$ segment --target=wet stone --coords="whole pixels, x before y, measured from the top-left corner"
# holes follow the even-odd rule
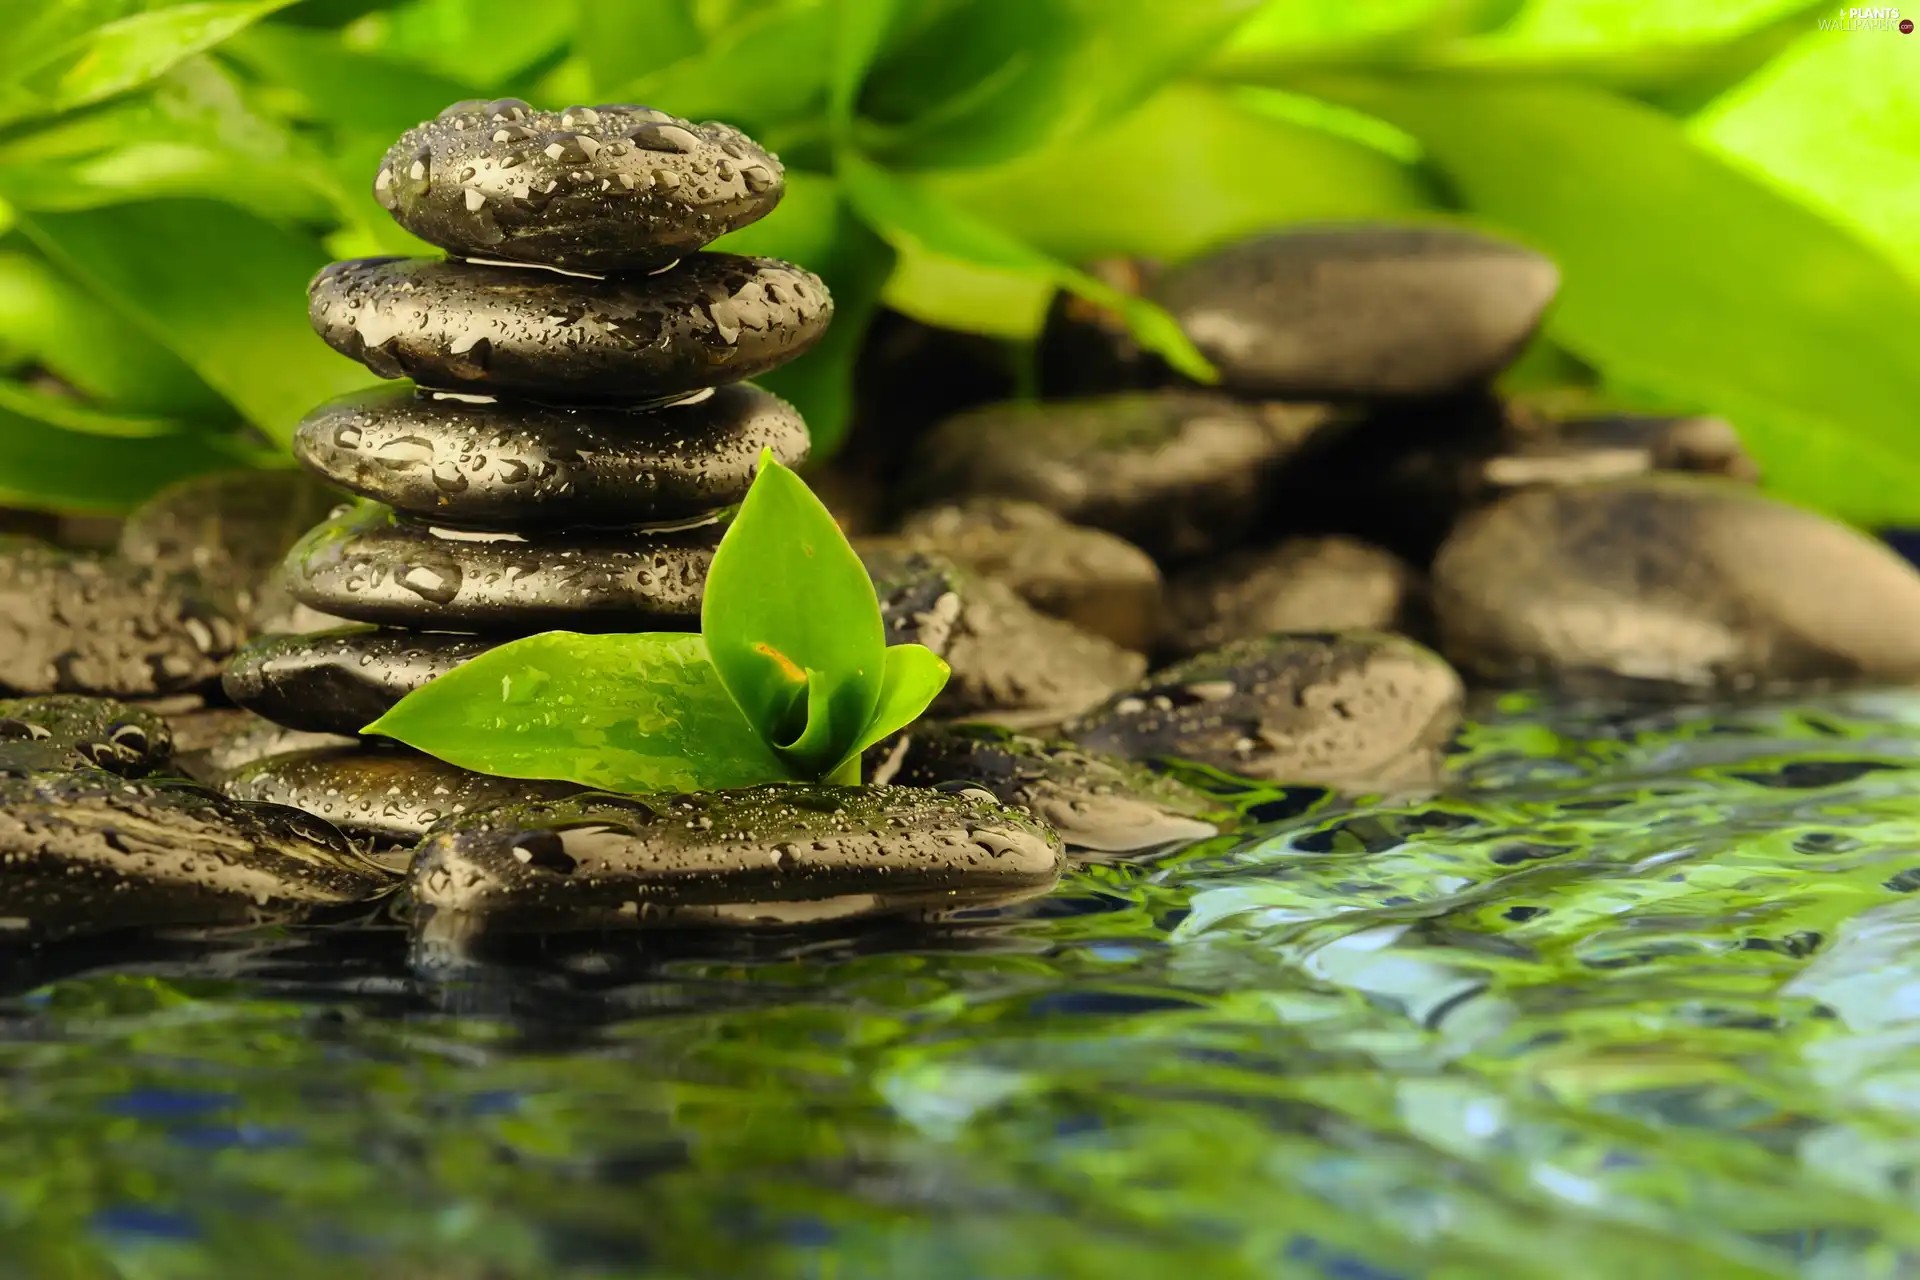
[[[1162,579],[1154,560],[1139,548],[1108,532],[1072,524],[1038,504],[1006,499],[978,499],[965,504],[940,507],[916,513],[901,524],[901,539],[943,554],[968,571],[1004,582],[1034,607],[1130,649],[1145,650],[1153,643],[1162,617]]]
[[[1200,565],[1172,579],[1168,584],[1166,646],[1177,653],[1192,654],[1242,639],[1284,631],[1401,630],[1406,624],[1420,587],[1414,570],[1389,552],[1348,537],[1292,538],[1274,547],[1233,553],[1216,562]]]
[[[691,528],[658,532],[551,534],[467,533],[404,521],[377,504],[363,503],[312,531],[288,558],[291,587],[298,600],[323,612],[358,621],[423,629],[526,632],[553,629],[612,631],[696,628],[706,571],[726,525],[717,520]]]
[[[386,378],[411,378],[423,387],[464,393],[521,395],[553,403],[592,401],[636,402],[673,397],[768,372],[803,353],[825,333],[833,306],[824,283],[800,268],[774,260],[713,253],[692,255],[665,273],[637,279],[576,279],[546,271],[416,259],[372,258],[336,262],[322,269],[309,286],[309,315],[315,329],[328,344]]]
[[[1134,763],[1077,746],[989,726],[967,725],[915,729],[892,775],[872,780],[907,787],[981,788],[1008,805],[1028,811],[1057,831],[1068,847],[1104,852],[1127,852],[1209,837],[1217,833],[1218,806],[1207,796]]]
[[[953,418],[934,430],[921,449],[920,473],[927,495],[942,498],[989,495],[1035,502],[1076,523],[1110,531],[1145,549],[1162,562],[1203,556],[1239,544],[1255,528],[1289,459],[1330,419],[1320,406],[1243,403],[1204,393],[1171,390],[1068,401],[997,405]]]
[[[301,751],[267,757],[241,767],[225,776],[219,788],[232,798],[289,806],[321,817],[351,835],[406,844],[417,842],[435,823],[454,816],[501,805],[558,799],[583,790],[572,783],[494,777],[471,772],[420,753],[398,747],[356,745]]]
[[[269,582],[288,550],[313,523],[326,517],[342,501],[339,494],[303,472],[247,470],[198,477],[174,484],[134,511],[125,521],[118,544],[122,559],[165,573],[186,575],[231,618],[248,619],[270,594]]]
[[[940,554],[917,551],[896,539],[861,539],[855,547],[874,584],[887,644],[919,644],[944,657],[949,652],[962,607],[963,579],[958,567]]]
[[[633,798],[593,793],[562,801],[502,808],[441,824],[416,853],[410,881],[429,936],[456,938],[482,932],[554,932],[664,926],[782,926],[895,914],[927,915],[1015,900],[1050,889],[1063,868],[1059,837],[1029,817],[998,804],[984,792],[950,793],[903,788],[779,785],[691,795]]]
[[[987,579],[969,579],[962,589],[962,606],[945,656],[953,672],[929,713],[944,718],[982,718],[1017,727],[1051,725],[1090,706],[1140,677],[1147,665],[1145,657],[1059,619],[1038,612],[1002,583]]]
[[[312,634],[273,636],[255,642],[233,656],[223,678],[224,691],[234,702],[284,726],[305,731],[353,735],[410,693],[497,644],[496,640],[467,635],[407,631],[359,625]]]
[[[1530,421],[1523,409],[1509,426],[1502,447],[1480,465],[1477,478],[1486,497],[1534,485],[1565,485],[1619,479],[1655,471],[1698,472],[1757,482],[1759,467],[1746,452],[1734,428],[1722,419],[1700,416],[1617,415],[1559,421]]]
[[[0,936],[24,941],[129,928],[244,924],[293,916],[313,908],[361,902],[390,889],[394,877],[355,853],[342,833],[318,818],[286,808],[240,803],[188,783],[125,780],[94,769],[0,779]]]
[[[1434,607],[1444,650],[1467,674],[1492,683],[1550,684],[1585,693],[1686,696],[1704,689],[1743,690],[1838,680],[1906,681],[1920,675],[1920,573],[1880,542],[1734,481],[1660,474],[1593,485],[1523,490],[1466,518],[1434,562]]]
[[[1300,398],[1401,398],[1443,395],[1486,381],[1519,354],[1558,289],[1558,273],[1552,262],[1531,250],[1475,232],[1446,227],[1375,225],[1302,229],[1253,238],[1167,271],[1151,283],[1147,295],[1168,309],[1188,337],[1219,368],[1225,387],[1246,394]]]
[[[232,618],[189,579],[130,564],[116,557],[67,552],[25,538],[0,537],[0,691],[20,694],[71,693],[142,696],[188,690],[211,682],[239,639],[239,628]]]
[[[155,713],[109,699],[66,695],[0,700],[0,776],[40,771],[96,768],[126,777],[140,777],[166,766],[172,750],[172,736],[167,721]]]
[[[1459,677],[1439,656],[1400,636],[1360,632],[1279,634],[1238,642],[1164,669],[1065,726],[1065,733],[1080,745],[1137,760],[1182,759],[1251,778],[1357,789],[1430,786],[1441,776],[1441,753],[1460,720],[1463,692]]]
[[[385,155],[374,183],[374,196],[406,230],[457,255],[541,264],[582,272],[604,273],[661,267],[772,211],[784,192],[784,172],[777,158],[726,124],[690,122],[644,106],[571,107],[563,111],[535,111],[517,100],[459,104],[403,135]]]
[[[175,768],[183,775],[216,788],[230,776],[259,761],[297,753],[356,747],[363,741],[355,736],[287,728],[243,708],[222,708],[217,721],[194,725],[197,741],[192,752],[176,744]],[[176,734],[181,729],[176,720]]]
[[[648,410],[544,407],[522,403],[482,404],[399,386],[377,388],[333,400],[306,416],[295,437],[294,452],[303,463],[342,487],[415,516],[451,526],[504,529],[631,525],[679,520],[737,503],[745,496],[763,446],[789,467],[805,461],[810,443],[805,422],[788,403],[748,383],[705,392],[689,402]]]

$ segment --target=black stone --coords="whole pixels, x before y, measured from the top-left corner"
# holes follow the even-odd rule
[[[1165,646],[1186,655],[1268,633],[1292,631],[1401,630],[1417,619],[1420,582],[1411,568],[1389,552],[1351,538],[1291,538],[1274,547],[1236,552],[1178,575],[1168,583]]]
[[[377,504],[364,503],[313,531],[288,557],[291,588],[301,603],[340,617],[392,626],[484,632],[549,630],[619,631],[696,628],[707,567],[726,526],[720,520],[678,531],[566,535],[462,534],[404,521]]]
[[[630,525],[678,520],[739,502],[748,490],[763,446],[788,467],[804,462],[810,445],[806,424],[788,403],[747,383],[703,393],[698,400],[649,410],[547,407],[524,404],[476,404],[396,385],[334,399],[307,416],[295,434],[294,453],[302,462],[338,485],[410,514],[446,525],[503,529]]]
[[[1350,225],[1287,231],[1244,241],[1160,274],[1146,289],[1218,369],[1227,388],[1244,393],[1295,398],[1410,398],[1447,394],[1486,381],[1519,353],[1557,291],[1559,274],[1551,261],[1525,248],[1475,232],[1439,226]]]
[[[141,776],[166,766],[172,749],[172,735],[167,721],[153,712],[106,699],[66,695],[0,701],[0,774],[18,774],[38,771],[93,768],[128,777]]]
[[[247,924],[292,916],[313,908],[364,901],[393,886],[393,876],[356,854],[340,831],[319,819],[292,809],[239,803],[191,784],[125,780],[97,770],[0,778],[0,937],[24,941],[126,928]]]
[[[1223,816],[1211,798],[1136,764],[1076,746],[988,726],[916,728],[891,777],[874,776],[872,781],[915,787],[978,786],[1004,803],[1028,811],[1058,831],[1068,847],[1108,852],[1125,852],[1209,837],[1219,830],[1212,819]]]
[[[864,540],[855,547],[876,588],[887,645],[917,643],[944,657],[950,649],[954,628],[960,616],[964,585],[959,569],[943,556],[916,551],[902,542],[887,540]]]
[[[772,260],[713,253],[692,255],[662,274],[636,279],[575,279],[544,271],[414,259],[372,258],[336,262],[322,269],[309,287],[309,312],[314,328],[328,344],[386,378],[411,378],[424,387],[468,393],[520,395],[555,403],[590,401],[636,402],[672,397],[766,373],[803,353],[825,333],[833,306],[825,284],[804,269]]]
[[[232,658],[223,677],[224,691],[233,701],[281,725],[311,732],[352,735],[385,713],[402,698],[465,661],[489,650],[497,641],[466,635],[382,629],[361,625],[312,634],[272,636],[250,644]]]
[[[210,723],[192,725],[197,744],[190,753],[179,739],[184,726],[176,718],[176,750],[174,768],[184,775],[215,789],[233,774],[260,760],[303,752],[355,747],[363,740],[353,736],[287,728],[243,709],[223,708],[214,714],[220,718]]]
[[[373,186],[376,199],[411,233],[461,256],[510,260],[598,274],[660,267],[772,211],[784,192],[784,173],[778,159],[726,124],[690,122],[647,107],[623,105],[536,112],[519,100],[459,103],[403,135],[384,157]]]
[[[419,847],[410,880],[430,937],[458,938],[481,932],[551,932],[673,925],[779,926],[889,914],[922,915],[1007,901],[1044,891],[1056,881],[1063,864],[1057,835],[982,793],[956,794],[900,788],[787,785],[688,795],[632,798],[595,793],[557,802],[509,807],[445,822]]]
[[[1441,753],[1459,722],[1463,695],[1459,678],[1440,657],[1402,637],[1370,632],[1281,634],[1239,642],[1164,669],[1065,726],[1065,733],[1080,745],[1137,760],[1184,759],[1252,778],[1358,788],[1429,785],[1441,775]]]
[[[264,758],[237,769],[223,779],[220,789],[232,798],[290,806],[325,819],[349,834],[409,845],[419,840],[435,823],[452,816],[507,804],[557,799],[583,790],[573,783],[495,777],[472,772],[407,749],[357,745],[296,752]]]
[[[189,579],[131,564],[117,557],[63,551],[29,539],[0,536],[0,693],[94,693],[115,696],[144,696],[190,690],[216,679],[221,662],[241,637],[237,622]]]
[[[1200,392],[1166,391],[1067,401],[997,405],[951,419],[932,432],[921,450],[920,486],[927,495],[939,498],[991,495],[1033,501],[1076,523],[1111,531],[1164,560],[1200,557],[1238,544],[1256,527],[1288,461],[1330,419],[1326,409],[1308,405],[1246,404]]]
[[[1040,395],[1049,399],[1155,389],[1189,382],[1154,352],[1139,343],[1122,313],[1062,289],[1051,300],[1034,353]],[[1086,272],[1127,296],[1143,296],[1161,267],[1151,260],[1114,257],[1094,260],[1085,265]]]

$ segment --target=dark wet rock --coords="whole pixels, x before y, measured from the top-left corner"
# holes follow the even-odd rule
[[[897,479],[907,468],[914,451],[929,428],[955,414],[1015,397],[1019,389],[1007,343],[995,336],[962,332],[922,322],[882,306],[865,327],[854,372],[854,396],[846,443],[834,456],[835,469],[853,472],[883,500],[896,497]],[[897,517],[900,511],[888,508],[866,533]]]
[[[987,579],[969,579],[963,587],[961,610],[945,655],[953,674],[931,708],[932,715],[948,718],[983,718],[1018,727],[1053,724],[1090,706],[1140,677],[1147,665],[1145,657],[1059,619],[1038,612],[1002,583]]]
[[[1617,415],[1556,421],[1532,421],[1524,412],[1514,414],[1500,447],[1479,465],[1477,476],[1484,497],[1535,485],[1566,485],[1616,479],[1657,471],[1699,472],[1754,482],[1760,478],[1757,464],[1745,450],[1734,428],[1722,419],[1700,416]]]
[[[0,537],[0,692],[31,694],[58,692],[140,696],[188,690],[211,681],[240,638],[235,620],[188,579],[130,564],[116,557],[67,552],[24,538]]]
[[[1062,289],[1051,301],[1035,351],[1040,395],[1050,399],[1154,389],[1187,381],[1158,355],[1137,342],[1123,314]],[[1162,268],[1150,260],[1114,257],[1094,260],[1083,268],[1090,274],[1126,295],[1143,296]]]
[[[1653,693],[1783,686],[1830,680],[1909,680],[1920,675],[1920,573],[1878,541],[1731,481],[1663,474],[1587,486],[1527,489],[1468,517],[1447,541],[1434,565],[1433,595],[1443,648],[1466,673],[1492,683],[1547,683],[1584,691]]]
[[[1353,788],[1420,786],[1439,779],[1442,750],[1460,721],[1463,693],[1459,677],[1439,656],[1403,637],[1371,632],[1279,634],[1238,642],[1161,670],[1064,727],[1068,736],[1083,746],[1137,760],[1178,758],[1253,778]]]
[[[536,111],[516,99],[456,104],[402,136],[385,155],[374,183],[375,198],[410,232],[457,255],[545,264],[577,271],[605,273],[661,267],[770,212],[781,199],[785,179],[779,160],[730,126],[712,122],[696,124],[647,107],[624,105]]]
[[[1168,584],[1165,646],[1187,655],[1267,633],[1292,631],[1401,630],[1406,624],[1420,584],[1411,568],[1389,552],[1347,537],[1292,538],[1272,548],[1234,553],[1176,576]]]
[[[448,525],[503,529],[630,525],[680,520],[736,503],[746,496],[762,447],[770,447],[783,465],[796,466],[808,456],[809,436],[803,419],[786,401],[749,384],[737,384],[703,395],[698,400],[650,410],[545,407],[521,403],[479,404],[400,386],[379,387],[333,400],[306,416],[295,437],[295,456],[336,484],[412,515]]]
[[[1552,262],[1528,249],[1475,232],[1440,226],[1351,225],[1288,231],[1250,239],[1165,272],[1152,282],[1148,295],[1168,309],[1190,339],[1221,371],[1224,386],[1241,393],[1296,398],[1397,398],[1442,395],[1486,381],[1512,359],[1530,337],[1558,287],[1558,273]]]
[[[1108,852],[1123,852],[1209,837],[1217,832],[1216,821],[1224,815],[1209,797],[1139,765],[1063,742],[1017,733],[993,726],[917,727],[890,778],[876,775],[871,781],[911,787],[981,787],[1006,804],[1029,811],[1058,832],[1069,847]]]
[[[974,573],[1004,582],[1035,608],[1111,640],[1125,648],[1143,650],[1151,645],[1161,624],[1162,579],[1153,559],[1139,548],[1106,531],[1074,525],[1039,504],[1006,499],[979,499],[915,513],[901,525],[901,538],[909,544],[926,546]]]
[[[275,636],[256,641],[233,656],[223,678],[224,691],[234,702],[291,729],[354,735],[408,694],[494,646],[495,640],[467,635],[396,630],[359,625],[312,634]]]
[[[818,278],[800,268],[773,260],[714,253],[692,255],[667,272],[638,279],[579,279],[544,271],[415,259],[373,258],[336,262],[322,269],[309,287],[309,315],[315,329],[332,347],[387,378],[411,378],[422,386],[465,393],[525,395],[548,402],[639,401],[676,396],[762,374],[802,354],[825,332],[833,310],[827,289]]]
[[[301,751],[263,758],[238,768],[224,778],[219,788],[232,798],[284,805],[317,815],[350,834],[409,844],[418,841],[436,821],[505,804],[557,799],[583,790],[573,783],[502,778],[475,773],[408,749],[386,746],[356,745]]]
[[[410,874],[415,903],[428,911],[428,934],[592,930],[672,925],[788,925],[889,914],[930,914],[1027,897],[1051,887],[1063,867],[1059,839],[1052,832],[980,792],[956,794],[900,788],[786,785],[677,796],[636,798],[589,794],[558,802],[502,808],[442,824],[419,848]]]
[[[268,584],[288,550],[313,523],[324,518],[343,501],[340,494],[302,472],[245,470],[195,477],[169,487],[129,515],[118,539],[122,558],[161,572],[188,576],[231,617],[247,620],[270,591]]]
[[[309,908],[362,901],[386,891],[395,882],[388,873],[357,855],[341,833],[316,817],[281,807],[243,804],[187,783],[124,780],[96,770],[0,778],[0,935],[21,941],[126,928],[242,924],[296,914]]]
[[[0,775],[91,767],[127,777],[143,776],[165,766],[172,751],[172,735],[167,721],[155,713],[108,699],[66,695],[0,700]]]
[[[197,746],[190,752],[177,738],[174,768],[185,776],[216,788],[229,776],[261,760],[298,753],[356,747],[362,740],[353,736],[287,728],[242,708],[221,708],[218,718],[193,725]]]
[[[290,577],[283,559],[282,566],[262,583],[255,606],[247,620],[248,633],[258,637],[326,631],[353,624],[351,620],[322,612],[300,602],[293,596]]]
[[[315,529],[288,557],[295,596],[315,609],[358,621],[426,629],[489,631],[689,629],[697,625],[706,570],[726,526],[719,520],[680,530],[642,533],[550,533],[531,538],[507,533],[463,533],[404,521],[377,504],[364,503]]]
[[[1305,405],[1247,404],[1199,392],[1169,391],[1070,401],[997,405],[953,418],[932,432],[922,451],[922,487],[935,498],[986,495],[1029,500],[1071,521],[1116,533],[1163,560],[1193,558],[1241,543],[1255,527],[1287,462],[1330,418],[1324,407]]]
[[[948,653],[962,609],[963,577],[958,567],[941,555],[914,550],[896,539],[862,539],[855,547],[876,588],[887,644],[919,644],[944,657]]]

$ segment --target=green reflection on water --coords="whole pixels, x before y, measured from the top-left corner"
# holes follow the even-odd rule
[[[0,1018],[0,1276],[563,1276],[922,1277],[1305,1276],[1341,1280],[1495,1277],[1899,1276],[1920,1270],[1920,695],[1840,695],[1813,705],[1627,714],[1504,701],[1465,733],[1448,795],[1361,803],[1257,791],[1237,800],[1269,823],[1159,858],[1083,867],[1050,899],[936,930],[546,947],[454,973],[413,972],[399,930],[261,932],[212,940],[68,948],[12,958]]]

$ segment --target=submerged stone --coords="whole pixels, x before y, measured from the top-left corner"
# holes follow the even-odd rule
[[[435,823],[453,816],[502,805],[555,799],[581,792],[581,786],[565,782],[503,778],[471,772],[423,754],[396,746],[359,744],[273,755],[242,766],[223,779],[220,789],[233,798],[288,806],[323,818],[350,834],[406,844],[417,842]]]
[[[381,387],[340,397],[309,413],[297,431],[293,449],[300,460],[338,485],[415,516],[454,526],[507,529],[594,526],[613,527],[680,520],[737,503],[745,496],[763,446],[786,466],[798,466],[808,456],[809,436],[801,416],[783,400],[750,384],[735,384],[678,404],[639,411],[610,407],[560,408],[518,403],[477,403],[402,386]]]
[[[467,635],[383,629],[361,625],[311,634],[271,636],[255,642],[233,656],[223,678],[224,691],[234,702],[290,729],[354,735],[410,693],[462,663],[494,647],[496,640]]]
[[[799,267],[768,259],[709,253],[690,256],[669,271],[639,279],[577,279],[545,271],[416,259],[370,258],[332,263],[316,276],[309,287],[309,315],[315,329],[327,343],[385,378],[411,378],[426,388],[467,393],[524,395],[550,402],[602,401],[635,402],[672,397],[766,373],[803,353],[825,333],[833,306],[824,283]]]
[[[1140,546],[1162,561],[1203,556],[1242,542],[1259,521],[1284,465],[1330,418],[1325,408],[1308,405],[1248,404],[1201,392],[1167,391],[1065,401],[998,405],[949,419],[931,434],[921,449],[921,472],[926,490],[935,497],[989,495],[1033,501],[1073,522],[1107,530]]]
[[[1149,287],[1147,295],[1168,309],[1192,342],[1219,368],[1225,386],[1241,393],[1298,398],[1395,398],[1443,395],[1488,380],[1518,354],[1558,290],[1558,271],[1550,260],[1526,248],[1476,232],[1441,226],[1350,225],[1287,231],[1246,240],[1161,274]]]
[[[180,692],[208,683],[218,675],[220,662],[239,641],[239,628],[231,616],[188,579],[129,563],[116,557],[68,552],[25,538],[0,536],[0,692],[31,694],[59,692],[135,696]]]
[[[999,499],[977,499],[965,504],[939,507],[914,514],[901,524],[902,540],[938,552],[973,573],[1003,582],[1036,608],[1135,651],[1152,645],[1161,622],[1161,574],[1150,556],[1137,547],[1106,531],[1075,525],[1036,503]]]
[[[1168,583],[1166,646],[1186,655],[1268,633],[1293,631],[1402,630],[1419,585],[1414,570],[1389,552],[1351,538],[1292,538],[1272,548],[1234,553],[1181,574]]]
[[[355,853],[343,835],[327,823],[296,810],[237,802],[191,784],[125,780],[96,770],[0,778],[0,935],[24,941],[120,929],[244,924],[289,916],[313,907],[361,902],[392,887],[393,876]]]
[[[1057,831],[1068,847],[1120,853],[1216,835],[1218,807],[1208,796],[1133,763],[1077,746],[989,726],[965,725],[927,728],[917,726],[890,777],[875,776],[872,781],[912,787],[980,786],[1002,802],[1030,812]]]
[[[1434,562],[1434,606],[1444,651],[1469,674],[1491,682],[1547,683],[1582,691],[1651,693],[1784,686],[1830,680],[1906,681],[1920,675],[1920,573],[1881,543],[1822,517],[1727,480],[1661,475],[1583,486],[1528,489],[1471,515],[1454,532]]]
[[[1279,634],[1237,642],[1163,669],[1065,726],[1066,735],[1086,747],[1137,760],[1183,759],[1251,778],[1358,789],[1428,785],[1440,778],[1442,751],[1460,721],[1463,693],[1459,678],[1442,658],[1402,636],[1359,632]]]
[[[777,158],[731,127],[714,122],[696,124],[647,107],[622,105],[536,111],[516,99],[458,104],[404,134],[385,155],[374,183],[374,196],[406,230],[462,257],[503,259],[601,273],[660,267],[772,211],[784,192],[784,172]]]
[[[404,521],[387,508],[365,502],[315,529],[288,557],[290,580],[296,599],[326,613],[358,621],[416,628],[489,631],[690,629],[697,626],[706,571],[726,525],[720,520],[678,530],[537,535],[463,532]]]
[[[498,809],[444,823],[420,846],[410,882],[430,935],[454,937],[483,932],[554,932],[680,925],[782,926],[894,914],[924,915],[1015,900],[1050,889],[1063,869],[1058,836],[979,791],[959,794],[901,788],[774,785],[722,792],[640,798],[593,793],[566,800]]]
[[[173,747],[169,723],[156,713],[108,699],[67,695],[56,695],[0,701],[0,774],[21,774],[39,771],[96,768],[127,777],[139,777],[167,765]]]

